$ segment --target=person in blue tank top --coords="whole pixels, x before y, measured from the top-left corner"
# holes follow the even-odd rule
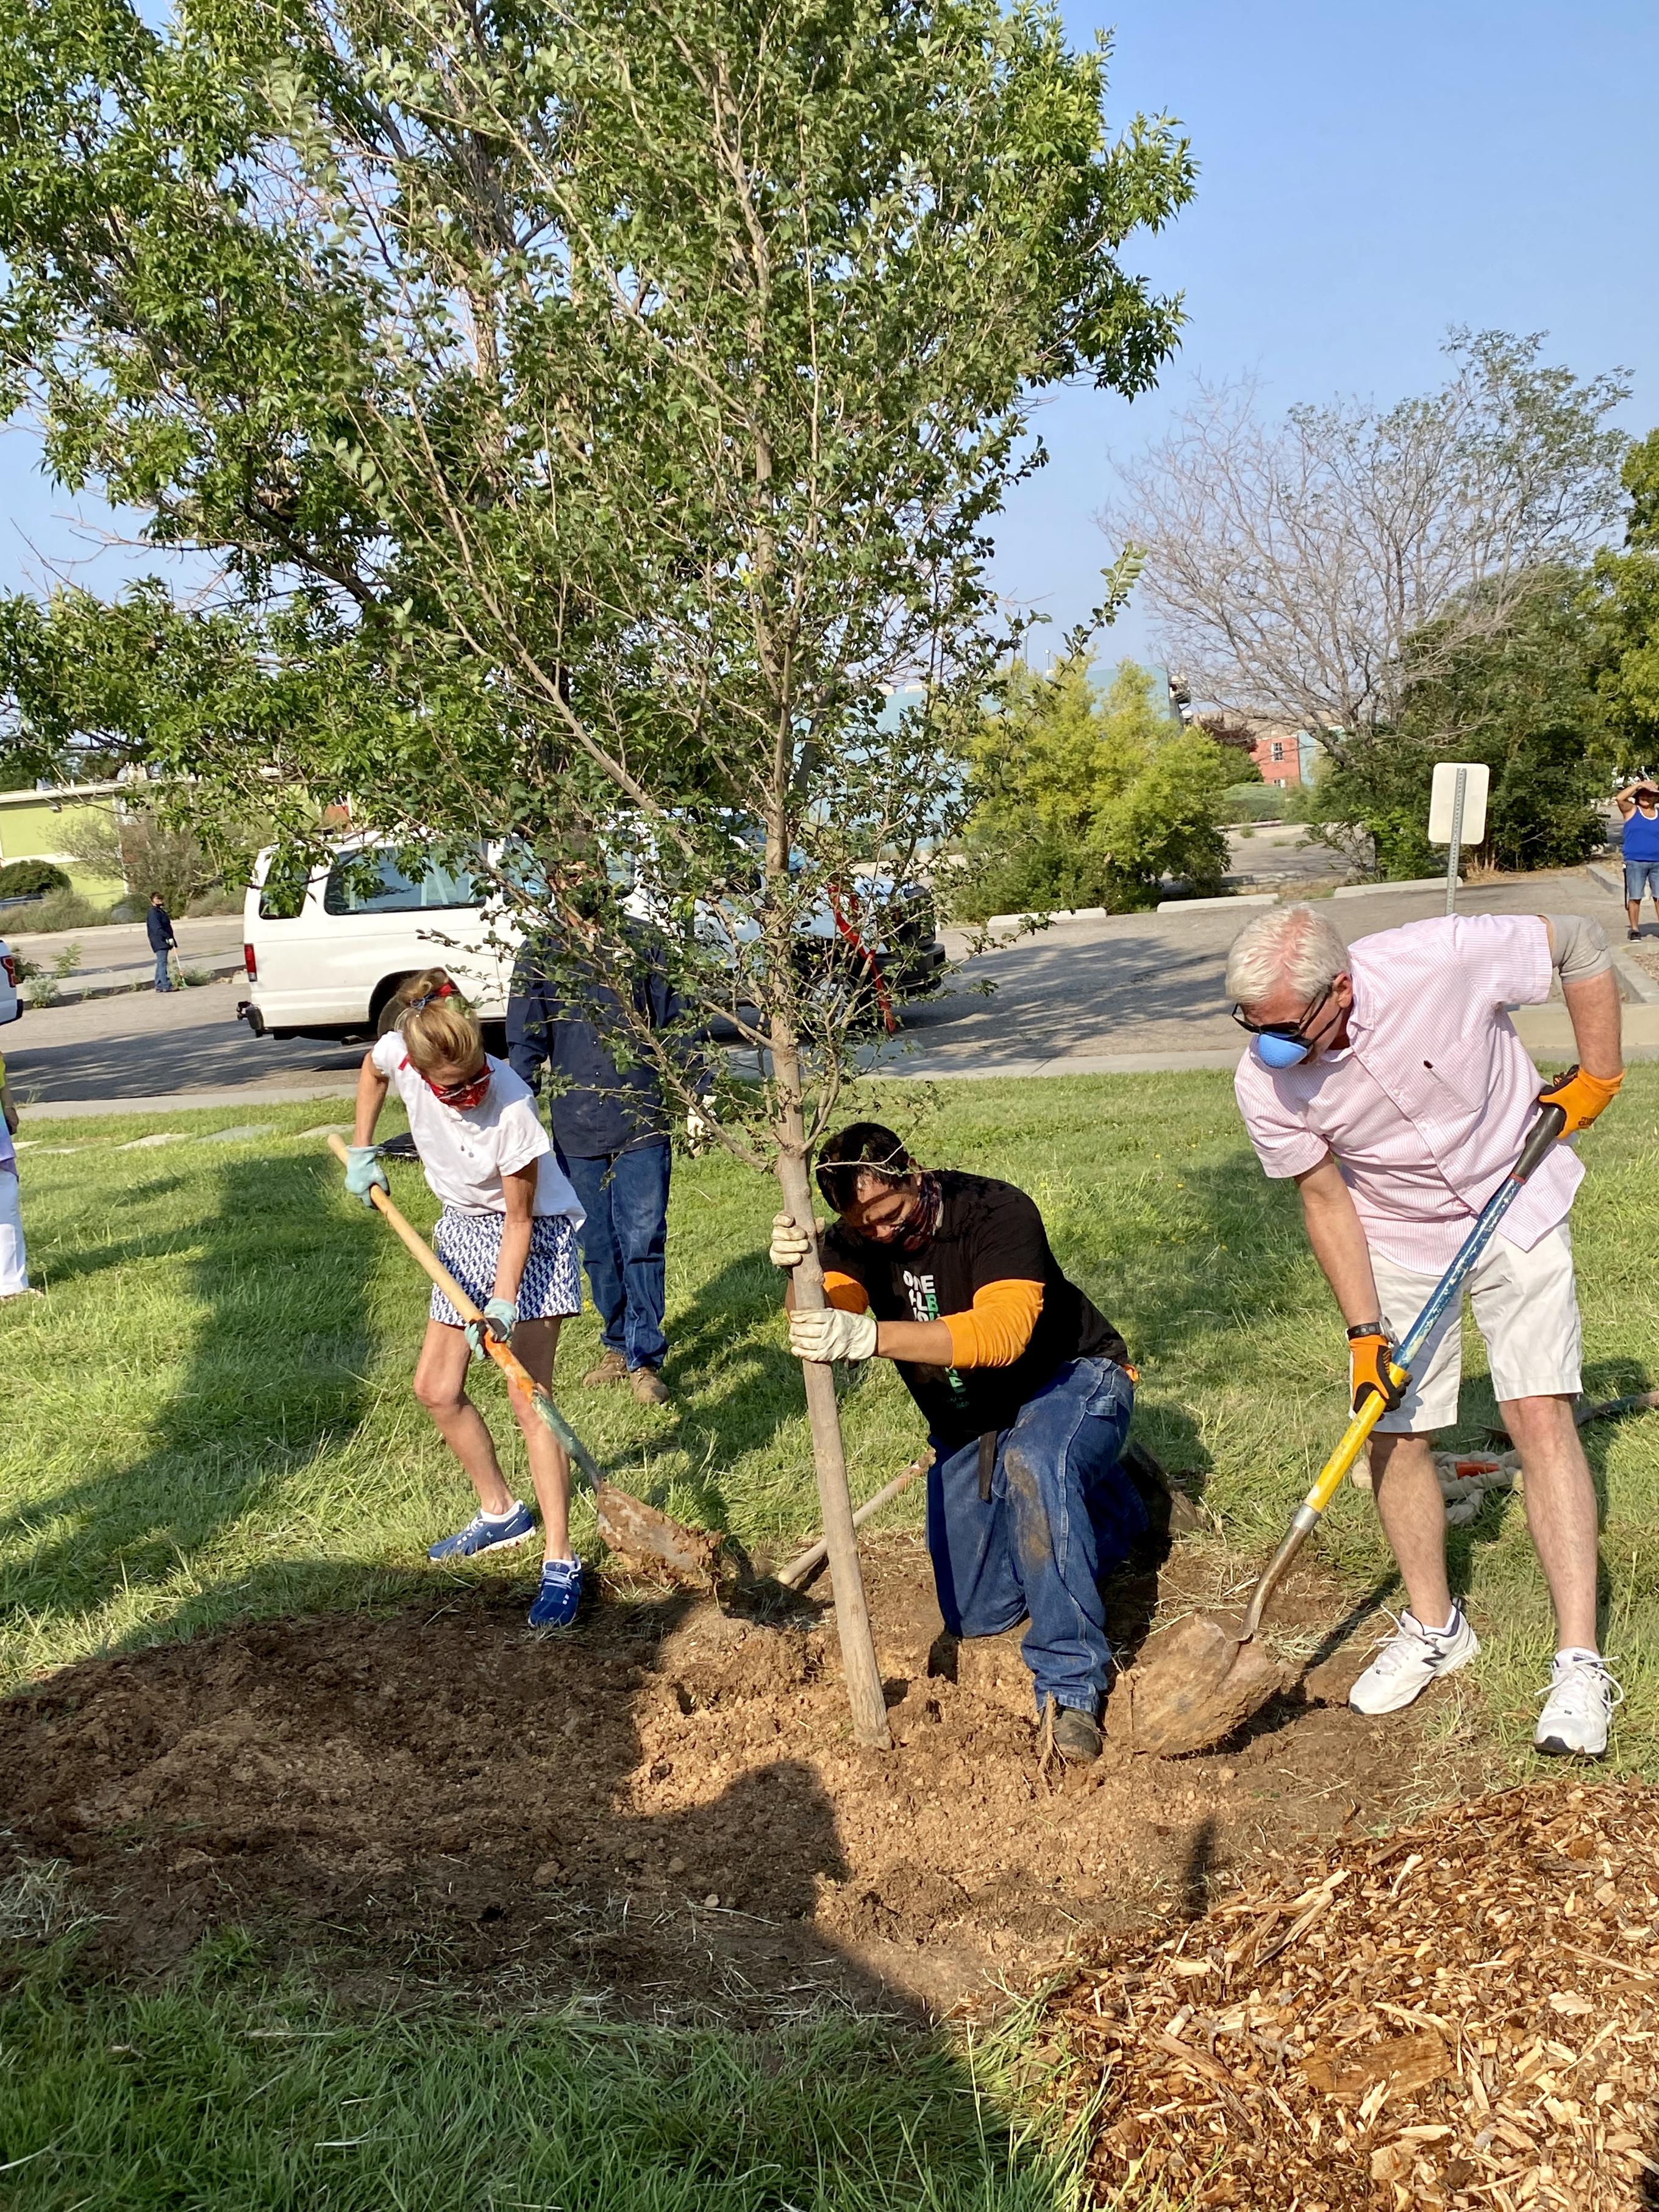
[[[1639,937],[1641,904],[1644,894],[1651,897],[1659,915],[1659,790],[1647,779],[1642,777],[1614,795],[1624,823],[1622,846],[1629,940]]]

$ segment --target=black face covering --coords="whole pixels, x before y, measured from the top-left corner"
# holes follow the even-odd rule
[[[938,1231],[942,1208],[942,1195],[937,1176],[925,1170],[921,1176],[916,1214],[896,1242],[898,1249],[913,1254],[933,1240]]]

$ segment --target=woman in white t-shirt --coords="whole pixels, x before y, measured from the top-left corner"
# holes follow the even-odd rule
[[[584,1213],[542,1127],[531,1089],[506,1064],[486,1054],[477,1019],[444,969],[433,969],[404,986],[397,1023],[363,1060],[345,1188],[369,1205],[372,1187],[389,1188],[372,1139],[389,1086],[397,1086],[429,1186],[444,1206],[433,1238],[438,1256],[483,1311],[483,1321],[466,1325],[443,1291],[433,1287],[428,1324],[412,1388],[473,1483],[481,1509],[466,1528],[430,1547],[429,1558],[444,1561],[526,1540],[535,1533],[534,1514],[507,1488],[490,1432],[465,1389],[469,1360],[481,1355],[483,1332],[511,1340],[513,1350],[538,1383],[550,1388],[561,1318],[580,1310],[576,1240]],[[529,1616],[532,1626],[565,1627],[576,1619],[583,1571],[568,1543],[569,1467],[565,1451],[518,1391],[511,1400],[523,1434],[542,1520],[545,1553],[540,1587]]]

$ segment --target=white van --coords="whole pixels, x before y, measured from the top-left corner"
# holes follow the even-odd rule
[[[489,1029],[505,1021],[514,953],[521,933],[497,900],[483,898],[468,873],[432,861],[413,877],[398,866],[396,848],[368,838],[344,840],[327,865],[307,874],[273,847],[260,852],[244,906],[244,962],[249,992],[238,1011],[254,1034],[347,1042],[373,1039],[398,986],[423,969],[438,964],[450,971]]]
[[[19,960],[3,939],[0,938],[0,1026],[18,1019],[22,1011],[22,1001],[19,989]]]

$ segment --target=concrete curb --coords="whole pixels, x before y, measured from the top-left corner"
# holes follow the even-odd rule
[[[1437,878],[1340,886],[1333,891],[1332,896],[1337,900],[1403,892],[1444,889],[1446,879],[1443,875]],[[1458,878],[1458,888],[1465,888],[1465,879]]]
[[[1097,907],[1079,909],[1052,909],[1046,912],[998,915],[988,918],[984,927],[1023,927],[1030,924],[1060,923],[1069,921],[1111,919],[1109,910]]]
[[[173,1114],[198,1110],[221,1110],[232,1106],[252,1111],[269,1105],[305,1103],[356,1095],[356,1073],[309,1084],[255,1091],[245,1087],[222,1087],[195,1092],[99,1099],[44,1100],[28,1098],[18,1085],[18,1104],[31,1120],[102,1118],[129,1115]]]
[[[1158,915],[1178,914],[1226,908],[1254,908],[1279,903],[1280,896],[1275,891],[1224,895],[1221,896],[1159,902],[1155,910]]]

